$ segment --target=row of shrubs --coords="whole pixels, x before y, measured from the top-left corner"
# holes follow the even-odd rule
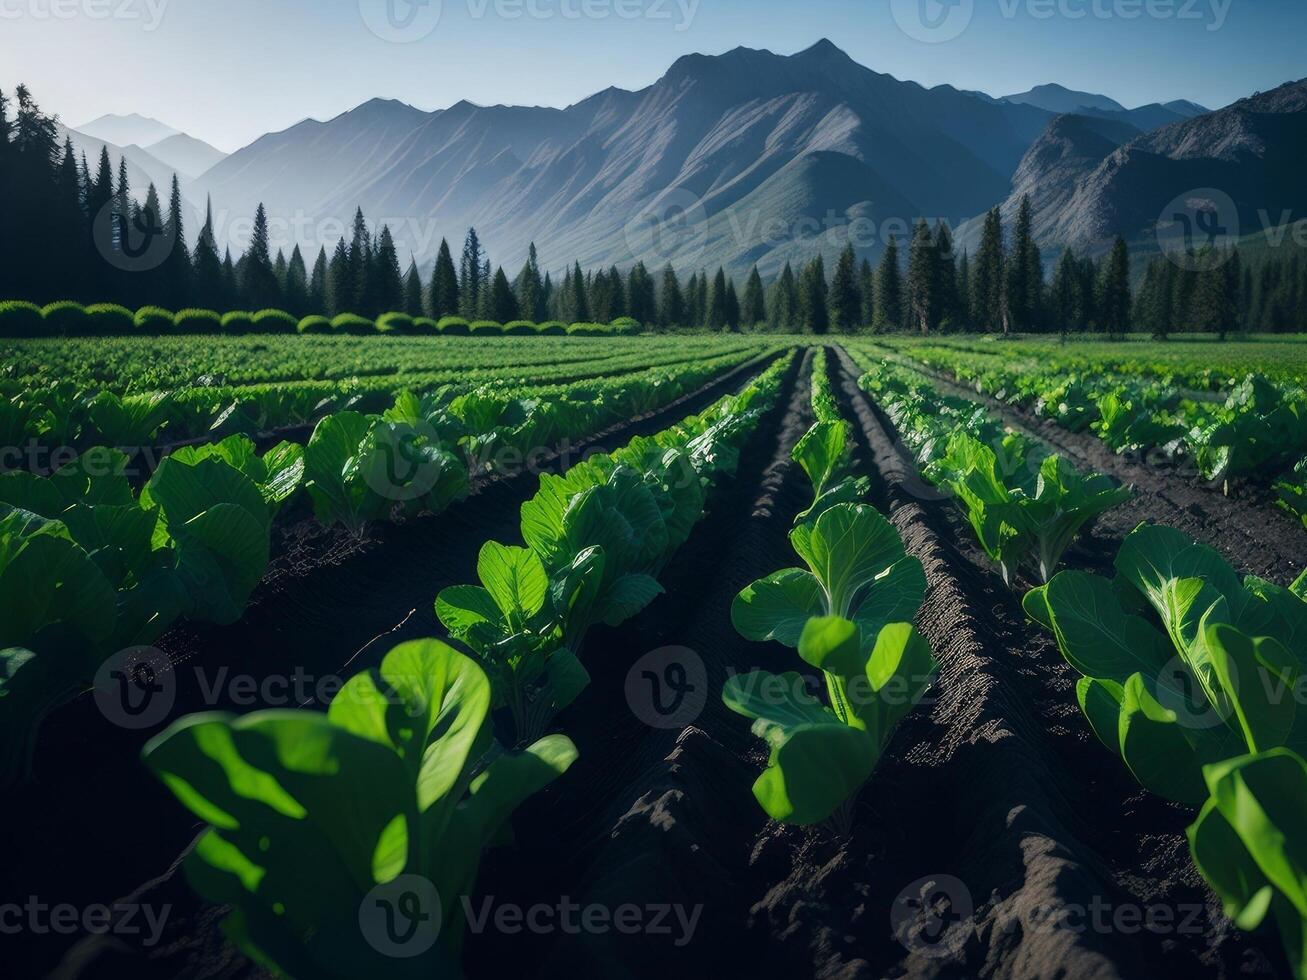
[[[0,302],[0,337],[105,336],[123,335],[268,334],[369,335],[424,336],[595,336],[628,335],[641,332],[643,326],[632,318],[619,318],[610,324],[515,321],[504,324],[487,320],[470,321],[454,315],[437,320],[389,312],[374,320],[351,314],[297,318],[282,310],[237,311],[220,314],[212,310],[186,309],[174,313],[151,305],[134,312],[120,305],[104,303],[86,306],[68,301],[52,303],[44,307],[23,301]]]

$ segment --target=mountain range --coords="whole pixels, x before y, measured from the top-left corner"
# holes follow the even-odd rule
[[[1301,156],[1307,83],[1295,83],[1214,112],[1187,101],[1128,108],[1106,97],[1049,84],[1005,98],[900,80],[860,65],[827,40],[791,56],[741,47],[723,54],[682,56],[656,83],[635,92],[612,87],[565,109],[461,103],[430,113],[396,101],[375,99],[327,121],[306,120],[228,155],[143,117],[109,117],[79,128],[83,139],[121,139],[130,164],[153,180],[155,166],[183,171],[183,192],[193,205],[211,194],[220,228],[266,204],[280,245],[331,249],[360,206],[373,225],[389,224],[402,253],[428,265],[443,236],[456,247],[468,226],[475,226],[494,261],[514,269],[535,240],[547,267],[675,263],[686,270],[722,265],[738,276],[756,264],[766,278],[820,250],[830,260],[849,241],[873,260],[890,234],[902,233],[918,215],[955,224],[964,243],[974,237],[975,217],[998,203],[1011,218],[1022,194],[1031,194],[1041,247],[1102,249],[1117,232],[1145,236],[1166,200],[1195,187],[1230,187],[1241,211],[1307,214],[1294,164]]]

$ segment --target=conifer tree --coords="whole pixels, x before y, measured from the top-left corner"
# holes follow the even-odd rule
[[[437,320],[458,314],[460,303],[460,288],[457,274],[447,240],[442,238],[435,265],[427,300],[428,313]]]
[[[892,236],[887,242],[885,251],[878,268],[875,287],[876,305],[874,328],[877,333],[900,329],[903,321],[903,306],[902,283],[898,243]]]
[[[671,264],[667,263],[663,269],[658,308],[658,322],[660,326],[667,327],[683,325],[685,314],[684,302],[677,274]]]
[[[830,286],[829,295],[829,318],[831,329],[836,332],[851,333],[857,329],[861,313],[861,299],[858,292],[856,258],[852,244],[848,244],[842,252],[837,262]]]
[[[764,289],[758,268],[754,265],[746,282],[741,309],[741,324],[754,330],[767,321],[767,313]]]

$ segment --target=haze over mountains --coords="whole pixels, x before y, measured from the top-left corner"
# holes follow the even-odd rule
[[[212,194],[221,238],[233,218],[246,222],[261,201],[274,219],[274,244],[332,248],[360,206],[373,224],[389,223],[402,253],[428,264],[443,236],[455,246],[474,224],[494,261],[513,269],[537,241],[546,267],[677,263],[685,269],[722,266],[740,275],[756,262],[764,276],[775,275],[786,260],[804,261],[819,250],[832,257],[851,236],[860,253],[872,258],[919,215],[960,225],[964,242],[975,227],[966,222],[998,203],[1010,217],[1023,193],[1032,194],[1041,246],[1099,249],[1119,231],[1142,236],[1168,199],[1194,187],[1229,187],[1241,210],[1277,206],[1307,215],[1301,180],[1292,178],[1307,121],[1301,82],[1213,113],[1186,101],[1128,109],[1106,97],[1049,84],[1001,99],[944,86],[929,89],[860,66],[827,40],[791,56],[740,47],[719,56],[691,55],[678,59],[661,79],[639,92],[610,88],[566,109],[459,104],[431,113],[395,101],[373,100],[328,121],[306,120],[227,155],[151,119],[112,116],[80,128],[89,137],[124,139],[130,165],[151,178],[158,167],[183,171],[183,191],[193,206]],[[679,217],[656,231],[652,219]]]

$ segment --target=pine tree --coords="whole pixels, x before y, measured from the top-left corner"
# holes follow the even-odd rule
[[[627,314],[642,324],[654,324],[658,317],[655,286],[653,278],[642,261],[637,261],[632,268],[627,281]]]
[[[906,296],[910,327],[924,335],[929,333],[938,323],[939,293],[939,260],[935,248],[935,241],[925,220],[918,218],[910,246],[909,253]]]
[[[254,311],[278,307],[280,300],[280,292],[270,256],[269,228],[265,206],[261,202],[257,207],[249,246],[242,260],[240,287],[245,306]]]
[[[869,259],[864,258],[860,264],[859,273],[860,321],[866,328],[871,329],[875,323],[876,317],[875,294],[875,275]]]
[[[676,272],[669,262],[663,269],[658,306],[658,322],[663,328],[682,325],[685,318],[684,301]]]
[[[517,298],[502,267],[499,267],[493,277],[489,305],[490,318],[500,323],[506,323],[519,319],[519,307]]]
[[[309,288],[307,267],[300,246],[295,244],[287,267],[283,298],[284,309],[297,318],[302,318],[310,312],[308,308],[308,296]]]
[[[529,247],[528,257],[515,282],[519,309],[522,316],[535,322],[542,322],[546,317],[543,283],[539,267],[536,247],[533,241]]]
[[[937,266],[936,271],[937,293],[936,321],[941,328],[958,329],[966,318],[963,312],[959,289],[959,274],[954,253],[954,244],[951,231],[942,219],[937,222],[934,234],[933,245]]]
[[[346,241],[342,236],[338,241],[329,264],[327,279],[327,292],[329,303],[328,313],[333,317],[352,310],[355,289],[351,274],[349,251]]]
[[[482,311],[482,303],[486,285],[484,266],[484,252],[474,227],[470,227],[466,237],[461,258],[459,272],[460,295],[459,300],[459,314],[469,320],[478,318]]]
[[[403,311],[410,317],[417,318],[425,315],[424,304],[424,294],[422,282],[415,258],[411,258],[410,266],[405,276],[404,285],[404,296]]]
[[[1020,204],[1008,271],[1007,281],[1008,309],[1013,328],[1022,331],[1032,330],[1037,324],[1043,283],[1042,263],[1032,230],[1033,218],[1031,201],[1029,195],[1024,195]]]
[[[369,292],[372,304],[366,315],[374,318],[388,312],[398,312],[403,309],[405,300],[403,279],[393,237],[388,226],[383,225],[374,255],[373,270]]]
[[[1006,307],[1005,260],[1000,212],[996,207],[987,213],[983,226],[981,242],[972,275],[971,319],[978,329],[988,332],[1009,332],[1009,322]]]
[[[577,261],[570,275],[564,299],[564,319],[573,323],[589,322],[591,318],[586,278]]]
[[[773,287],[773,299],[768,305],[771,315],[772,329],[783,332],[792,332],[798,330],[800,321],[798,293],[798,283],[790,263],[788,260],[783,267],[781,273]]]
[[[875,318],[873,328],[875,332],[880,333],[900,329],[903,321],[903,287],[898,242],[893,237],[889,237],[886,243],[886,247],[877,269],[875,287]]]
[[[1102,272],[1102,283],[1099,313],[1104,331],[1112,336],[1123,335],[1130,330],[1130,310],[1131,302],[1129,282],[1129,259],[1127,246],[1123,238],[1118,237]]]
[[[828,289],[824,271],[824,261],[819,253],[804,270],[799,285],[799,305],[804,328],[807,332],[818,335],[825,335],[829,330]]]
[[[165,241],[169,243],[170,250],[163,267],[164,292],[159,301],[174,311],[187,306],[195,289],[192,271],[193,267],[186,240],[181,192],[178,177],[174,174],[172,180],[167,219],[164,224]]]
[[[861,311],[861,301],[857,285],[856,257],[852,245],[848,244],[842,252],[837,262],[830,286],[829,295],[829,318],[831,329],[841,333],[852,333],[858,328]]]
[[[328,313],[330,308],[328,297],[328,262],[325,246],[320,246],[320,250],[314,264],[309,281],[305,307],[305,315],[324,315]]]
[[[442,238],[435,265],[427,301],[429,314],[437,320],[458,314],[460,302],[460,288],[458,278],[447,241]]]
[[[194,303],[203,308],[216,310],[221,307],[225,292],[224,288],[222,262],[219,256],[213,227],[212,203],[210,199],[206,207],[206,218],[198,237],[193,261]]]
[[[1069,248],[1063,251],[1055,271],[1050,293],[1051,313],[1063,338],[1078,321],[1078,287],[1079,272],[1077,260]]]
[[[723,267],[719,267],[713,279],[709,295],[707,311],[707,326],[714,330],[721,330],[726,324],[726,280]]]
[[[741,323],[748,328],[756,329],[767,321],[767,313],[764,289],[758,268],[754,265],[746,282],[741,311]]]

